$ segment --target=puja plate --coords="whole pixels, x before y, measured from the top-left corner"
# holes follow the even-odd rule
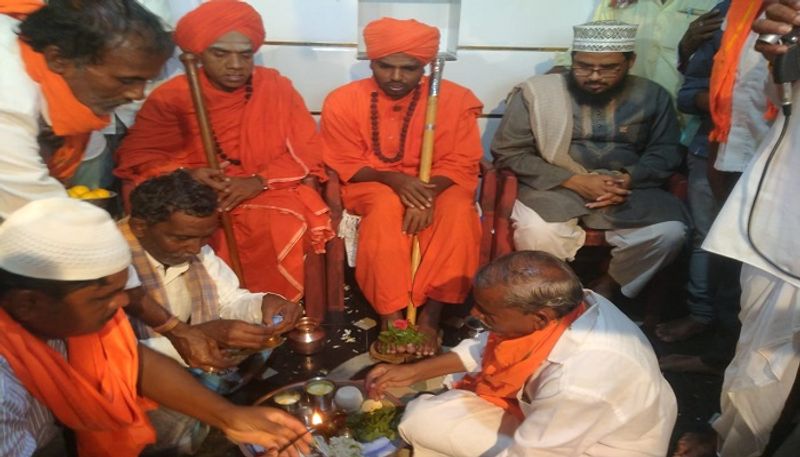
[[[300,392],[300,408],[288,411],[304,423],[303,410],[311,405],[305,398],[304,386],[307,381],[302,381],[284,386],[268,393],[254,402],[255,406],[267,406],[287,411],[287,409],[275,401],[276,396],[293,392]],[[407,446],[399,437],[391,442],[391,448],[386,452],[366,452],[364,456],[392,456],[397,455],[397,451]],[[259,446],[240,443],[239,446],[240,451],[247,457],[258,457],[265,455],[263,450]],[[339,381],[329,380],[335,384],[336,389],[334,393],[340,388],[346,386],[353,386],[358,388],[366,400],[367,397],[363,380],[357,381]],[[386,392],[384,399],[396,407],[402,406],[402,402],[397,398]],[[306,457],[323,457],[325,456],[316,450]],[[334,412],[339,410],[334,408]],[[314,434],[315,438],[318,434]]]

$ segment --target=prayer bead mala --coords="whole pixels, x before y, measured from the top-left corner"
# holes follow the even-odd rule
[[[241,160],[229,158],[225,153],[221,146],[219,142],[212,126],[211,131],[212,136],[218,156],[231,164],[236,165],[241,165]],[[247,80],[245,84],[245,105],[251,99],[253,91],[252,76],[250,76]]]
[[[375,155],[382,161],[386,163],[396,163],[403,159],[408,128],[415,109],[420,97],[420,89],[418,84],[414,91],[412,98],[404,117],[400,135],[400,139],[399,150],[394,157],[388,157],[383,154],[380,145],[380,136],[377,103],[378,103],[378,92],[376,91],[371,93],[370,110],[370,116],[372,132],[372,149]]]

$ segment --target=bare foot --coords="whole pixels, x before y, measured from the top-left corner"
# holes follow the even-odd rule
[[[655,334],[661,341],[668,342],[674,342],[683,341],[703,332],[709,328],[709,324],[700,322],[696,320],[691,315],[685,317],[662,323],[657,325],[655,329]]]
[[[694,373],[716,375],[722,375],[722,370],[705,364],[699,356],[695,356],[678,354],[670,354],[659,359],[659,365],[662,371],[666,371],[682,373]]]
[[[384,343],[378,340],[377,347],[378,352],[385,354],[400,354],[413,353],[415,349],[414,345],[410,344],[406,345],[397,345]],[[403,314],[399,311],[397,311],[392,313],[380,316],[381,320],[381,330],[387,330],[394,321],[400,319],[404,319]]]
[[[415,354],[420,357],[426,357],[434,355],[440,351],[441,343],[439,335],[439,327],[441,316],[441,311],[444,304],[436,300],[428,299],[421,310],[417,324],[417,330],[425,336],[425,341],[414,349]]]
[[[620,285],[607,273],[604,274],[591,283],[589,287],[593,291],[611,301],[620,289]]]
[[[717,438],[715,433],[711,432],[700,433],[694,432],[686,432],[679,439],[672,457],[716,457],[716,444]]]
[[[441,340],[440,340],[438,328],[434,328],[419,326],[417,330],[425,336],[425,341],[416,347],[414,351],[418,356],[425,357],[432,356],[438,354],[441,348]]]

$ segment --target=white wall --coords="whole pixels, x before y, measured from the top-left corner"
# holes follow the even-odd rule
[[[431,18],[442,18],[437,25],[451,25],[444,33],[445,42],[450,35],[458,34],[457,60],[446,64],[444,77],[471,88],[485,106],[481,121],[484,143],[487,147],[503,109],[502,103],[510,88],[531,75],[545,72],[550,68],[555,52],[570,45],[573,25],[588,21],[598,0],[465,0],[449,2],[445,0],[362,0],[367,8],[383,12],[394,3],[400,17],[416,17],[432,22]],[[267,42],[258,56],[260,63],[277,69],[290,78],[303,96],[312,112],[319,113],[325,95],[333,89],[352,80],[369,76],[367,62],[356,60],[359,29],[359,0],[250,0],[251,4],[262,14],[267,32]],[[199,1],[195,0],[170,0],[169,6],[173,13],[172,23]],[[452,10],[456,11],[460,19],[456,30],[446,16]]]

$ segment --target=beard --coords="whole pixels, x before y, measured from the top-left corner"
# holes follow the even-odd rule
[[[574,74],[571,72],[566,76],[567,88],[578,104],[599,107],[605,106],[613,99],[619,95],[624,89],[627,78],[627,74],[614,84],[610,86],[602,92],[598,93],[589,92],[581,87],[575,78]]]

